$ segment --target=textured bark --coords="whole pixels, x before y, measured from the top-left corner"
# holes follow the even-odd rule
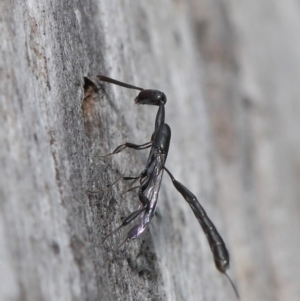
[[[0,300],[108,300],[234,300],[234,294],[226,278],[216,271],[207,241],[191,211],[165,174],[159,198],[158,213],[142,238],[117,249],[126,233],[126,228],[102,242],[104,236],[119,225],[122,218],[139,206],[136,191],[121,195],[128,187],[128,183],[119,183],[107,190],[105,185],[124,175],[138,175],[144,168],[149,152],[129,150],[103,161],[94,156],[107,153],[126,141],[140,144],[150,140],[157,108],[135,105],[133,101],[137,92],[120,87],[95,82],[95,74],[103,74],[145,88],[156,88],[165,92],[168,98],[166,106],[166,121],[172,128],[172,138],[167,165],[176,178],[195,193],[224,238],[231,254],[232,266],[229,273],[238,286],[243,300],[299,300],[300,233],[299,208],[299,117],[298,83],[300,78],[299,9],[294,1],[192,1],[109,1],[101,0],[79,1],[0,1],[0,124]],[[89,194],[87,190],[100,190],[96,195]]]

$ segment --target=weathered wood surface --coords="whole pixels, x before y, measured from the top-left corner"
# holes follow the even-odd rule
[[[139,300],[234,300],[234,294],[227,280],[216,271],[206,240],[194,216],[165,174],[160,195],[158,214],[142,238],[115,250],[127,231],[122,231],[102,243],[102,238],[120,223],[120,219],[139,205],[134,192],[121,196],[127,185],[121,182],[108,192],[103,187],[122,175],[138,175],[144,167],[148,151],[126,151],[105,161],[92,159],[95,155],[107,153],[125,141],[140,143],[148,141],[152,133],[156,108],[133,105],[136,92],[107,84],[98,86],[84,85],[83,77],[102,73],[142,87],[161,89],[168,96],[166,121],[172,128],[172,140],[167,165],[177,179],[188,186],[197,196],[222,234],[231,253],[232,263],[230,274],[238,286],[243,300],[300,300],[300,261],[299,176],[299,134],[300,22],[298,4],[291,0],[263,1],[168,1],[162,2],[130,1],[13,1],[0,1],[0,146],[0,300]],[[101,188],[99,195],[90,197],[85,191]]]
[[[299,95],[300,65],[300,30],[299,3],[292,1],[268,1],[193,1],[195,6],[193,10],[198,26],[202,34],[198,44],[205,61],[206,85],[205,99],[210,107],[210,117],[215,145],[215,171],[217,186],[217,200],[223,210],[235,266],[235,271],[243,300],[300,300],[300,217],[299,189],[300,153],[299,119],[300,107]]]

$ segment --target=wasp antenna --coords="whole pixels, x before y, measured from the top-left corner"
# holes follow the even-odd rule
[[[138,90],[142,91],[145,89],[135,86],[122,82],[116,80],[108,77],[106,76],[101,75],[97,75],[97,78],[101,81],[110,83],[121,86],[126,88]]]

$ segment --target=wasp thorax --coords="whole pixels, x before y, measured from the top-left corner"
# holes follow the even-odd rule
[[[147,89],[149,90],[144,90],[139,93],[135,100],[135,103],[139,104],[148,105],[154,105],[158,106],[162,104],[164,105],[165,104],[167,100],[166,96],[163,92],[156,90],[151,90]]]

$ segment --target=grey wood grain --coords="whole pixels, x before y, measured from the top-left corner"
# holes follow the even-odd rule
[[[151,2],[90,0],[86,1],[5,1],[0,2],[0,207],[0,300],[109,300],[234,300],[234,294],[227,280],[215,268],[207,241],[190,209],[165,175],[160,193],[158,211],[149,228],[141,238],[117,249],[126,233],[126,229],[101,242],[104,236],[119,225],[122,218],[139,206],[135,191],[122,195],[129,183],[119,183],[109,190],[104,187],[122,175],[138,175],[145,167],[148,151],[129,150],[103,161],[94,156],[107,153],[123,142],[143,143],[150,140],[157,108],[134,105],[135,91],[96,82],[95,75],[102,74],[145,88],[156,88],[165,92],[168,98],[166,106],[166,121],[172,128],[172,139],[167,165],[177,179],[195,193],[224,238],[232,256],[231,276],[240,290],[243,300],[298,300],[300,295],[298,283],[299,275],[299,202],[299,173],[298,100],[299,54],[297,40],[299,22],[295,3],[290,1],[288,10],[280,0],[276,5],[272,3],[249,6],[246,2],[222,1],[177,1]],[[91,195],[86,190],[99,190],[99,194]],[[265,19],[261,9],[268,12],[269,19]],[[83,80],[87,76],[95,85]],[[259,20],[253,27],[251,19]]]

